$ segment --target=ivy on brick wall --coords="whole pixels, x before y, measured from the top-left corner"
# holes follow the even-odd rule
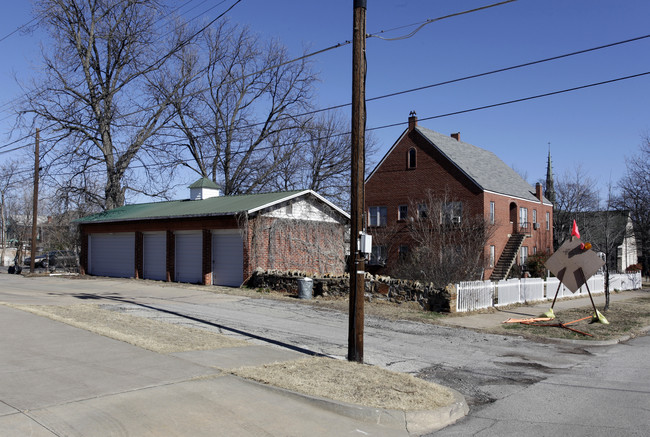
[[[298,270],[320,275],[336,273],[342,273],[344,269],[344,228],[341,224],[315,221],[258,216],[254,218],[242,217],[240,221],[240,228],[244,231],[245,237],[250,243],[250,252],[249,257],[254,268],[285,270]]]

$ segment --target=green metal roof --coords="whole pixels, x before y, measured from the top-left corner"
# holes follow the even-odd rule
[[[207,178],[201,178],[189,186],[188,188],[192,189],[193,188],[207,188],[218,189],[220,188],[216,183],[211,180]]]
[[[79,224],[90,223],[124,221],[153,219],[180,218],[185,217],[231,215],[243,212],[254,212],[277,203],[312,192],[308,190],[232,196],[223,196],[200,200],[186,200],[159,202],[128,205],[88,216],[75,220]]]

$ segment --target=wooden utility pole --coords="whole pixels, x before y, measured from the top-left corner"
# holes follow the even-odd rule
[[[350,282],[350,295],[348,357],[349,361],[363,362],[364,305],[365,287],[365,265],[363,255],[359,252],[358,241],[363,226],[365,161],[365,123],[366,119],[365,106],[365,86],[366,64],[365,54],[366,38],[366,0],[354,0],[353,47],[352,108],[351,139],[352,154],[351,171],[351,223],[349,264]]]
[[[40,167],[39,150],[39,139],[40,132],[38,128],[36,129],[35,148],[35,158],[34,177],[33,200],[33,219],[32,228],[31,249],[30,272],[33,273],[35,269],[35,263],[37,243],[37,233],[38,229],[37,225],[38,213],[38,194],[39,172]]]

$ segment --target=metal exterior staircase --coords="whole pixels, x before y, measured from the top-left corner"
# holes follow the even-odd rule
[[[502,253],[499,258],[495,267],[489,279],[492,281],[498,281],[506,278],[515,262],[518,253],[527,235],[523,233],[516,233],[511,235]]]

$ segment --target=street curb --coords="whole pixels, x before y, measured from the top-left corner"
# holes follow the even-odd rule
[[[608,346],[613,345],[627,341],[631,339],[639,336],[646,335],[650,330],[650,326],[647,326],[640,329],[638,333],[632,334],[628,334],[615,339],[600,341],[578,340],[565,339],[553,338],[545,338],[545,342],[550,342],[560,344],[567,344],[585,346]]]
[[[469,413],[469,408],[464,396],[455,390],[445,387],[453,394],[453,402],[448,405],[431,410],[407,411],[369,407],[300,393],[232,375],[242,381],[283,395],[307,402],[315,406],[340,415],[362,422],[380,425],[395,429],[402,429],[413,435],[420,435],[436,431],[454,423]]]

